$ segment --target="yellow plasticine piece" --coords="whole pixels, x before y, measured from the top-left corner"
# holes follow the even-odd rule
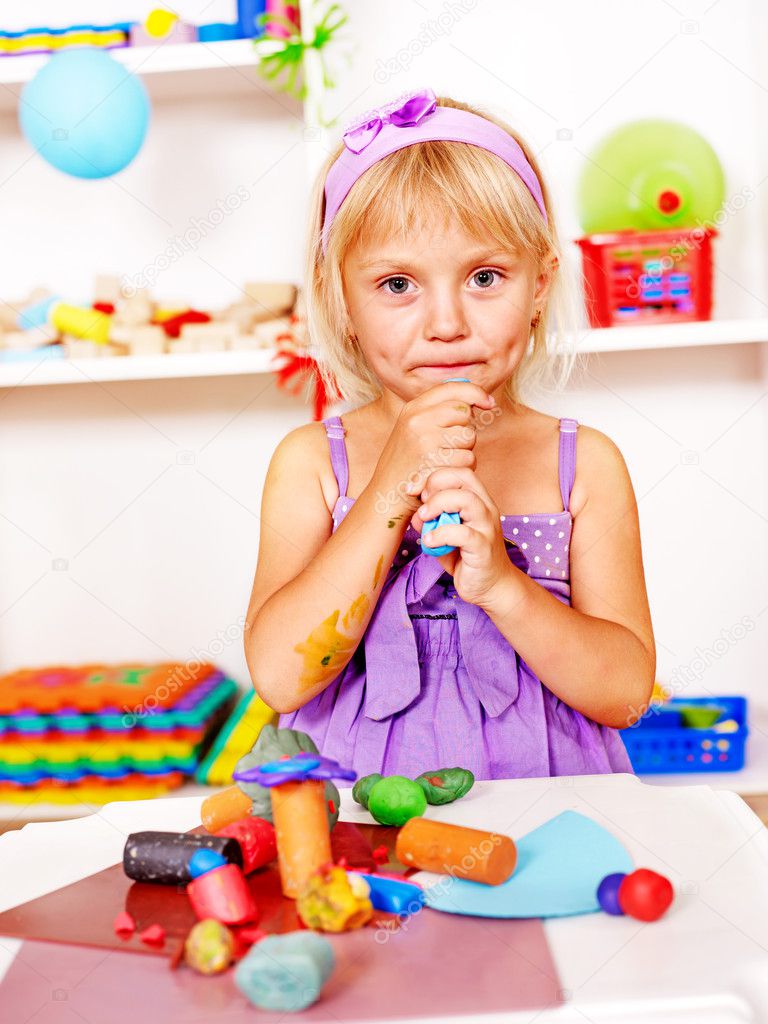
[[[167,10],[158,8],[151,11],[147,17],[144,26],[147,33],[155,38],[163,38],[169,34],[178,20],[178,16]]]
[[[51,323],[61,333],[68,334],[78,339],[87,340],[101,344],[106,344],[109,340],[109,332],[112,320],[110,315],[94,309],[79,307],[60,302],[54,305],[51,312]]]
[[[361,877],[334,865],[324,865],[308,879],[297,898],[296,907],[299,917],[308,928],[329,932],[340,932],[357,929],[365,925],[373,915],[373,910],[368,883]]]
[[[186,309],[158,309],[154,314],[152,319],[156,322],[164,322],[182,314],[188,310]]]

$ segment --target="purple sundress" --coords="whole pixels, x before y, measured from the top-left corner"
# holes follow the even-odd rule
[[[469,768],[477,779],[544,777],[633,771],[619,731],[591,720],[559,699],[539,680],[482,609],[462,600],[436,558],[421,551],[419,535],[409,523],[365,633],[348,665],[321,693],[294,712],[280,716],[280,726],[308,732],[321,752],[364,775],[375,772],[415,777],[425,771],[454,766]],[[499,516],[511,561],[564,603],[570,605],[569,550],[572,520],[568,507],[575,471],[577,420],[560,419],[559,478],[564,512]],[[347,496],[348,465],[342,420],[337,415],[324,420],[340,495],[333,511],[334,531],[355,500]]]

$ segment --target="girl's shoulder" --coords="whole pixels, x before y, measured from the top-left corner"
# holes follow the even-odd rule
[[[615,494],[620,493],[627,497],[631,489],[629,474],[622,452],[613,440],[605,433],[580,421],[576,433],[576,452],[574,481],[571,493],[570,510],[574,518],[584,509],[590,499],[595,500],[609,489]]]

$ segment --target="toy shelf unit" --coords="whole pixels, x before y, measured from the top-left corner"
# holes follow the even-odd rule
[[[621,231],[587,236],[576,240],[582,252],[586,301],[590,324],[595,327],[607,327],[625,324],[657,324],[709,320],[712,307],[712,239],[717,232],[710,229],[652,231]]]
[[[674,698],[662,705],[652,708],[633,726],[620,731],[635,773],[642,775],[729,772],[741,770],[745,762],[745,746],[749,731],[747,723],[747,699],[741,695],[728,697]]]

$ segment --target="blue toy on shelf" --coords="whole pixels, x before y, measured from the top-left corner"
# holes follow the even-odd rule
[[[675,698],[663,705],[651,709],[633,726],[620,731],[634,771],[639,774],[673,774],[697,772],[737,771],[745,765],[745,743],[749,732],[747,724],[747,699],[742,696]],[[696,728],[684,722],[706,708],[720,709],[719,717],[708,728]]]

